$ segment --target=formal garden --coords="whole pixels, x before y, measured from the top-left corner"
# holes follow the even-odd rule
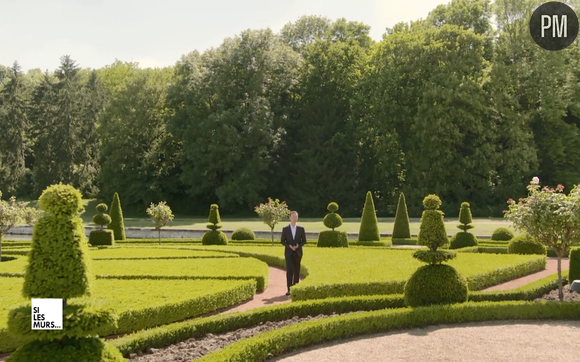
[[[580,187],[574,187],[567,195],[560,184],[556,189],[541,188],[536,177],[528,185],[528,198],[509,201],[505,216],[514,227],[497,229],[489,239],[477,238],[469,203],[460,204],[458,231],[448,236],[438,195],[426,195],[418,237],[412,238],[405,197],[401,193],[391,236],[381,238],[371,193],[366,193],[357,240],[347,240],[338,204],[330,202],[323,223],[328,228],[306,244],[301,273],[304,279],[291,289],[291,298],[273,306],[263,305],[239,312],[227,312],[228,308],[242,304],[271,287],[270,267],[285,268],[283,250],[273,234],[290,214],[287,203],[271,199],[255,207],[256,216],[272,231],[271,238],[259,239],[251,228],[239,228],[229,238],[223,231],[218,204],[210,205],[206,234],[199,239],[163,239],[159,230],[170,224],[174,216],[168,203],[151,204],[147,211],[152,227],[158,231],[157,239],[126,238],[120,197],[116,193],[110,206],[100,202],[92,213],[93,224],[98,226],[86,238],[80,213],[85,212],[80,192],[71,186],[60,184],[48,187],[39,198],[39,210],[14,200],[1,202],[0,223],[2,234],[19,224],[34,225],[32,240],[2,240],[0,271],[0,353],[7,353],[7,361],[81,361],[118,361],[159,355],[163,361],[163,351],[178,343],[194,338],[200,342],[189,347],[186,356],[204,361],[260,361],[311,345],[367,334],[434,325],[499,320],[580,320],[580,294],[571,290],[570,282],[580,278]],[[63,298],[63,330],[31,330],[30,298]],[[558,259],[558,272],[514,288],[491,291],[487,288],[545,270],[548,258]],[[569,262],[569,271],[561,269],[562,261]],[[558,295],[555,301],[545,297],[550,293]]]

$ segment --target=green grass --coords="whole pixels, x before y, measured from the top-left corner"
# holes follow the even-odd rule
[[[238,254],[229,254],[221,252],[217,252],[193,250],[165,249],[165,248],[124,247],[122,248],[110,248],[90,251],[90,255],[94,260],[103,259],[124,259],[128,258],[133,259],[149,259],[172,258],[207,258],[218,257],[222,258],[233,257],[238,257]]]
[[[119,313],[134,310],[139,310],[184,301],[230,289],[246,282],[241,280],[155,280],[151,279],[139,280],[97,279],[93,285],[93,294],[92,303],[101,303],[105,306],[115,309]],[[12,278],[0,277],[0,325],[0,329],[6,327],[8,311],[18,305],[28,301],[21,296],[23,278]],[[75,298],[74,301],[79,301],[83,298]]]

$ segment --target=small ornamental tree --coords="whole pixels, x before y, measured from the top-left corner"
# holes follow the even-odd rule
[[[162,227],[166,226],[168,222],[172,221],[174,218],[172,211],[165,201],[162,201],[157,204],[151,203],[149,207],[146,211],[152,221],[155,225],[155,228],[158,232],[159,242],[159,246],[161,243],[160,232]]]
[[[118,193],[115,191],[111,205],[110,213],[111,221],[109,225],[108,224],[108,229],[113,230],[115,240],[126,240],[124,221],[123,214]]]
[[[451,266],[440,264],[456,257],[454,252],[436,250],[440,247],[447,245],[449,241],[447,236],[443,219],[443,212],[439,208],[442,200],[436,195],[429,195],[422,200],[425,209],[422,213],[418,244],[428,246],[429,250],[418,250],[413,254],[414,258],[429,264],[419,268],[412,275],[405,285],[404,290],[404,297],[406,305],[413,307],[430,305],[466,302],[468,297],[468,288],[466,279],[462,276]]]
[[[477,246],[478,244],[477,238],[471,233],[466,231],[475,227],[471,224],[472,222],[472,215],[469,203],[463,202],[460,209],[459,218],[460,225],[456,227],[463,231],[458,233],[452,238],[450,248],[455,249],[472,246]]]
[[[378,222],[375,208],[372,195],[369,190],[366,195],[366,199],[364,204],[359,232],[358,241],[380,241],[380,236],[378,226]]]
[[[210,207],[210,211],[208,220],[210,224],[206,226],[210,231],[204,234],[202,238],[202,245],[227,245],[227,236],[223,232],[218,230],[222,227],[219,211],[219,206],[216,204],[212,204]]]
[[[43,214],[42,211],[32,207],[27,207],[23,202],[17,202],[15,197],[13,196],[7,201],[2,200],[2,193],[0,190],[0,263],[2,260],[2,250],[1,248],[4,234],[8,232],[12,228],[22,223],[33,226]]]
[[[30,305],[19,307],[10,311],[8,317],[8,330],[11,335],[22,337],[26,342],[8,357],[7,361],[13,362],[44,361],[89,361],[116,362],[124,361],[122,354],[113,346],[105,343],[95,335],[104,328],[117,328],[117,316],[112,310],[100,310],[81,304],[67,304],[68,299],[90,295],[93,277],[89,269],[89,259],[87,242],[80,216],[83,211],[80,192],[71,186],[59,184],[48,187],[41,195],[39,201],[40,208],[46,212],[38,221],[33,230],[32,244],[24,279],[22,295],[27,298],[52,298],[63,299],[63,323],[60,330],[32,330],[32,323],[39,324],[44,323],[33,319]]]
[[[334,202],[328,203],[327,210],[330,212],[324,217],[323,221],[324,225],[332,230],[320,231],[317,244],[318,247],[348,247],[348,242],[347,233],[344,231],[336,231],[333,229],[340,227],[342,224],[342,219],[340,215],[336,212],[338,209],[338,204]]]
[[[280,202],[278,198],[274,200],[269,197],[267,203],[262,203],[254,208],[256,213],[262,218],[264,223],[269,226],[271,230],[272,246],[274,245],[274,241],[273,232],[275,227],[278,223],[284,219],[289,217],[290,211],[285,201]]]
[[[394,222],[392,238],[395,239],[411,239],[410,224],[406,202],[405,195],[401,191],[399,198]]]
[[[91,230],[89,237],[89,243],[93,246],[102,245],[106,245],[110,246],[114,245],[114,230],[105,229],[103,228],[111,223],[111,217],[105,213],[108,209],[107,204],[101,203],[96,206],[98,213],[99,214],[95,214],[92,219],[94,223],[100,226],[100,230]]]
[[[580,185],[575,186],[567,196],[564,192],[564,186],[560,184],[555,189],[547,187],[540,188],[538,177],[534,177],[527,187],[529,192],[528,197],[519,199],[519,203],[509,198],[508,203],[508,210],[503,212],[505,217],[513,223],[516,229],[525,232],[531,236],[538,242],[554,250],[558,258],[558,281],[559,299],[563,301],[563,289],[561,265],[561,259],[566,256],[574,240],[580,236]]]

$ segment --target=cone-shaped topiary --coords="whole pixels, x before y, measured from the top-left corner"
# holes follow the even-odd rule
[[[111,217],[105,213],[108,209],[107,204],[101,203],[96,206],[96,208],[99,213],[93,216],[93,222],[98,225],[100,225],[100,230],[92,230],[89,235],[89,244],[93,246],[103,245],[112,246],[114,245],[114,231],[108,229],[104,230],[103,227],[109,225],[111,222]]]
[[[406,200],[404,195],[401,191],[399,198],[394,222],[392,238],[403,239],[409,239],[411,238],[409,217],[407,209]]]
[[[108,229],[113,230],[115,240],[126,240],[124,221],[123,214],[118,193],[115,192],[111,206],[110,212],[111,222],[108,226]]]
[[[23,296],[31,298],[63,298],[64,300],[89,294],[91,283],[93,278],[89,272],[88,244],[83,229],[82,221],[79,215],[83,211],[80,192],[69,185],[58,184],[48,187],[39,198],[39,207],[47,213],[41,217],[33,228],[32,249],[29,255],[29,261],[26,271],[23,289]]]
[[[436,195],[428,195],[423,199],[423,204],[426,209],[422,213],[420,229],[418,237],[418,244],[426,246],[433,251],[437,250],[437,248],[445,246],[449,243],[443,219],[444,213],[440,210],[438,210],[441,204],[440,198]]]
[[[380,236],[378,226],[378,222],[377,218],[373,199],[372,195],[369,190],[367,193],[362,215],[359,233],[358,241],[380,241]]]
[[[336,212],[338,209],[338,205],[335,201],[328,204],[327,209],[330,212],[324,217],[323,222],[325,226],[333,230],[320,231],[317,244],[318,247],[348,247],[348,242],[347,233],[343,231],[336,231],[333,229],[340,227],[342,224],[342,219],[340,215]]]
[[[463,231],[458,233],[451,239],[450,244],[450,249],[460,249],[458,248],[477,246],[478,244],[477,238],[472,234],[466,231],[474,227],[471,223],[472,223],[472,216],[469,203],[463,202],[461,205],[459,216],[460,225],[456,226]]]
[[[79,214],[83,211],[80,192],[69,185],[58,184],[48,187],[42,194],[39,200],[40,208],[46,212],[33,228],[32,249],[29,254],[29,262],[24,276],[23,296],[33,298],[52,298],[63,299],[63,317],[61,330],[32,330],[32,323],[40,323],[33,320],[30,305],[17,308],[9,312],[8,326],[10,334],[23,338],[26,342],[7,358],[8,362],[49,361],[93,361],[120,362],[125,360],[120,352],[114,347],[102,341],[97,337],[86,337],[106,326],[116,328],[118,316],[111,310],[98,311],[81,304],[75,305],[67,305],[67,299],[89,295],[92,278],[89,269],[88,246]]]
[[[202,238],[202,245],[227,245],[228,241],[226,234],[218,230],[222,227],[221,223],[221,219],[219,213],[219,206],[216,204],[212,204],[210,207],[210,211],[208,221],[211,223],[206,226],[210,231],[205,233]]]
[[[341,226],[343,222],[342,223],[342,218],[339,214],[334,211],[338,211],[338,205],[336,202],[332,202],[328,204],[327,209],[330,212],[324,217],[323,222],[325,226],[333,230]]]

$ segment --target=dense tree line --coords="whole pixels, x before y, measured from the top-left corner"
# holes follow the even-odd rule
[[[560,52],[545,51],[535,44],[529,34],[529,19],[538,2],[525,0],[455,0],[432,11],[426,19],[394,25],[378,43],[369,38],[369,26],[357,22],[305,16],[276,33],[269,30],[247,30],[202,53],[195,51],[182,57],[172,68],[142,70],[137,64],[118,61],[96,71],[79,67],[69,56],[62,57],[60,67],[52,73],[32,70],[24,75],[18,64],[0,68],[0,189],[12,195],[35,197],[48,185],[61,181],[77,186],[85,195],[110,199],[117,190],[127,206],[142,209],[152,201],[167,200],[177,212],[204,213],[210,203],[217,203],[226,214],[243,214],[270,196],[283,199],[304,215],[322,216],[329,201],[340,203],[343,216],[360,216],[366,191],[372,191],[379,216],[393,215],[399,191],[405,191],[410,215],[420,216],[422,198],[431,192],[442,196],[443,210],[455,215],[462,201],[470,202],[475,216],[500,216],[507,199],[519,197],[532,176],[539,176],[543,184],[571,186],[580,182],[580,49],[577,42]]]

